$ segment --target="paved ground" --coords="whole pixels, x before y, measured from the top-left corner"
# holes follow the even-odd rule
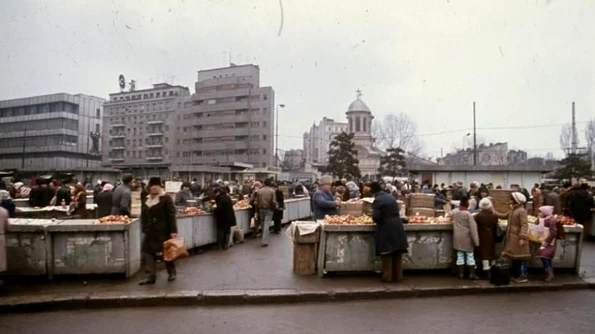
[[[191,333],[262,333],[323,333],[327,334],[372,333],[535,333],[595,333],[595,323],[592,318],[595,305],[595,290],[578,291],[475,296],[337,303],[241,307],[183,308],[158,308],[72,311],[0,315],[0,332],[15,334],[61,333],[68,334],[170,333],[182,334]]]
[[[26,282],[21,279],[17,282],[11,282],[3,294],[15,296],[42,294],[82,293],[163,291],[167,292],[195,290],[203,291],[212,290],[253,290],[276,289],[311,290],[377,288],[393,286],[380,283],[376,275],[344,276],[333,276],[323,279],[297,276],[292,273],[292,250],[291,241],[284,234],[271,236],[270,247],[262,248],[257,240],[249,239],[245,244],[237,245],[226,251],[209,251],[178,261],[178,280],[172,283],[166,281],[166,273],[162,269],[157,285],[138,287],[137,282],[143,277],[142,273],[137,274],[134,278],[127,280],[120,277],[107,279],[94,277],[67,279],[59,277],[50,282],[42,281]],[[442,287],[449,288],[465,285],[487,285],[486,281],[480,282],[460,281],[444,272],[434,274],[407,274],[404,282],[398,284],[405,288]],[[587,241],[584,245],[581,268],[585,276],[595,278],[595,243]],[[557,281],[576,280],[568,275],[559,275]]]

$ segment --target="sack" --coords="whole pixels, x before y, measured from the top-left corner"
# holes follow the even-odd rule
[[[250,221],[250,227],[251,229],[256,228],[256,224],[255,217],[252,217]]]
[[[245,238],[243,229],[236,227],[233,232],[233,241],[236,243],[244,243],[244,240]]]
[[[497,286],[508,285],[510,284],[510,265],[506,262],[501,261],[497,261],[490,269],[491,273],[490,283]]]
[[[176,238],[170,239],[163,243],[163,261],[167,262],[171,262],[177,259],[185,257],[189,255],[185,245],[184,239],[181,236]]]
[[[504,241],[505,236],[505,232],[504,231],[499,224],[496,224],[494,228],[494,232],[495,240],[496,243],[500,243],[503,241]]]

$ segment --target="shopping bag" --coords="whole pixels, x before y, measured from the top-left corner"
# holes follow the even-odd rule
[[[250,228],[252,229],[256,227],[256,222],[254,217],[252,217],[250,221]]]
[[[180,258],[186,257],[189,255],[183,238],[181,237],[177,237],[168,240],[163,243],[163,261],[170,262]]]

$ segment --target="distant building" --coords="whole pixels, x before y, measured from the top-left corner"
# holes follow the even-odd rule
[[[337,135],[343,132],[354,134],[354,142],[358,153],[359,165],[362,176],[369,175],[376,175],[380,164],[380,158],[383,152],[374,147],[374,139],[371,133],[371,127],[373,116],[370,109],[361,99],[361,95],[358,91],[357,99],[352,102],[348,107],[346,113],[348,123],[338,122],[330,118],[324,117],[317,126],[315,122],[307,133],[306,131],[303,136],[303,142],[305,161],[315,167],[321,168],[327,165],[329,158],[328,153],[331,143]]]
[[[94,169],[99,167],[101,159],[101,139],[103,109],[102,105],[105,100],[97,97],[80,94],[74,95],[63,93],[0,101],[0,168],[34,172],[64,171],[87,168]]]
[[[188,166],[195,165],[231,165],[237,162],[249,164],[257,168],[264,168],[274,165],[275,96],[272,87],[260,87],[260,68],[252,64],[239,66],[233,65],[229,67],[199,71],[195,94],[185,100],[180,108],[176,126],[175,159],[177,164]]]
[[[169,176],[169,169],[174,161],[175,154],[174,149],[176,134],[176,110],[181,107],[184,99],[190,95],[187,87],[176,86],[165,83],[154,84],[152,88],[110,94],[110,100],[104,104],[105,115],[103,121],[103,165],[120,169],[124,171],[130,172],[139,177],[158,176],[164,177]]]
[[[308,132],[304,133],[303,138],[303,152],[306,162],[310,163],[314,166],[325,166],[328,162],[328,153],[330,144],[336,136],[343,132],[348,132],[348,123],[340,122],[335,122],[332,118],[323,117],[322,121],[317,126],[315,122]]]
[[[283,170],[292,171],[296,170],[301,169],[305,166],[304,151],[300,149],[290,150],[285,152],[283,160],[281,163],[281,167]]]
[[[477,165],[492,166],[517,165],[525,165],[527,160],[527,152],[520,150],[508,150],[508,143],[498,143],[486,145],[482,144],[477,146]],[[447,154],[444,158],[438,159],[439,165],[450,166],[457,166],[474,165],[474,152],[472,148],[467,148],[466,150],[462,150],[455,153]]]

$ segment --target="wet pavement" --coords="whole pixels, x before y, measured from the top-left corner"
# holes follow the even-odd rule
[[[177,291],[244,290],[292,289],[296,290],[353,289],[394,287],[394,283],[387,285],[379,282],[379,276],[374,274],[352,275],[330,275],[322,280],[314,276],[295,276],[292,271],[292,241],[282,233],[281,235],[272,235],[268,248],[262,248],[259,241],[255,239],[247,239],[245,244],[238,244],[226,251],[206,251],[181,260],[177,262],[178,279],[174,282],[167,282],[165,270],[160,271],[157,284],[150,286],[140,286],[136,283],[143,277],[142,271],[131,279],[96,277],[79,277],[71,278],[57,277],[52,281],[41,281],[37,279],[29,282],[22,279],[10,282],[2,294],[6,296],[16,296],[41,294],[104,293],[160,291],[171,292]],[[465,285],[490,285],[485,281],[475,282],[459,280],[449,275],[448,271],[440,271],[436,273],[407,273],[404,282],[397,284],[405,288],[443,287],[450,288]],[[585,242],[583,248],[581,272],[584,277],[595,278],[595,242]],[[570,274],[558,274],[558,281],[576,281],[577,277]],[[536,272],[534,278],[541,279],[541,272]]]
[[[183,334],[190,333],[262,333],[323,333],[327,334],[374,333],[540,333],[595,333],[595,323],[592,318],[595,305],[595,290],[576,291],[454,297],[406,299],[359,302],[238,307],[186,307],[71,311],[0,315],[0,332],[14,334],[53,333],[70,334],[169,333]]]

